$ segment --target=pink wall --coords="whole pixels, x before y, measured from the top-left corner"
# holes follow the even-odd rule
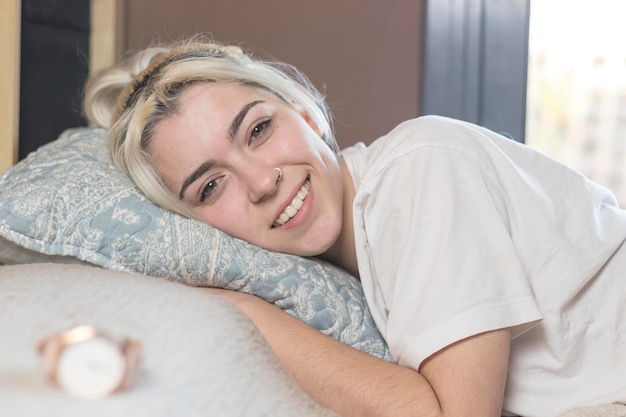
[[[421,0],[228,0],[127,0],[127,48],[133,51],[150,44],[153,40],[170,41],[199,32],[210,33],[217,40],[224,42],[235,42],[253,50],[257,56],[270,57],[293,64],[304,72],[318,88],[324,89],[335,118],[336,136],[342,147],[358,141],[369,142],[393,128],[397,123],[418,114],[418,95]]]

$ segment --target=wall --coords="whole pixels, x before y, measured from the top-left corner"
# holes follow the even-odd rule
[[[127,0],[126,48],[133,51],[151,44],[156,39],[166,42],[199,32],[210,33],[218,41],[242,43],[245,48],[252,48],[257,56],[270,57],[293,64],[303,71],[319,89],[323,87],[334,115],[338,141],[342,147],[357,141],[369,142],[393,128],[397,123],[418,114],[421,0],[328,0],[306,1],[280,0],[232,0],[224,1],[180,0]]]

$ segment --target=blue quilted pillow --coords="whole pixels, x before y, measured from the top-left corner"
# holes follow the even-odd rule
[[[254,294],[272,303],[330,336],[375,356],[390,360],[389,352],[369,313],[359,281],[343,271],[320,261],[266,251],[226,235],[201,222],[166,211],[147,201],[124,175],[116,170],[105,147],[106,130],[81,128],[67,131],[57,140],[44,146],[10,169],[0,179],[0,263],[11,263],[74,259],[107,268],[164,278],[193,286],[212,286]]]

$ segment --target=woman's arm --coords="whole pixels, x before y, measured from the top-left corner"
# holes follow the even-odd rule
[[[226,290],[209,290],[231,302],[252,319],[266,339],[281,362],[303,388],[322,405],[345,416],[374,417],[395,416],[460,416],[483,417],[500,416],[508,360],[510,333],[508,329],[489,332],[460,341],[433,355],[422,366],[420,372],[384,361],[334,340],[257,297]]]

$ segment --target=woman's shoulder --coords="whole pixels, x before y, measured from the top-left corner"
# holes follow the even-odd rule
[[[419,155],[423,156],[428,152],[438,152],[442,150],[453,150],[452,154],[464,155],[476,154],[479,148],[489,141],[487,130],[466,122],[439,116],[423,116],[402,122],[385,135],[378,138],[366,147],[358,145],[344,151],[344,156],[355,159],[362,170],[377,170],[399,159],[408,158]]]
[[[455,147],[462,148],[471,146],[476,142],[487,140],[492,141],[494,136],[507,140],[509,140],[483,127],[467,122],[442,116],[431,115],[427,115],[408,120],[399,124],[386,135],[378,139],[373,143],[382,142],[386,145],[391,144],[401,144],[415,147],[416,148],[439,147]]]
[[[404,167],[408,170],[417,165],[436,158],[440,161],[449,161],[446,165],[452,169],[458,165],[470,163],[477,169],[497,170],[504,165],[514,163],[524,166],[537,158],[529,158],[528,154],[534,152],[523,145],[509,138],[472,123],[440,116],[423,116],[402,122],[385,135],[380,137],[367,146],[360,145],[344,150],[343,155],[356,183],[367,178],[377,178],[392,168]]]

